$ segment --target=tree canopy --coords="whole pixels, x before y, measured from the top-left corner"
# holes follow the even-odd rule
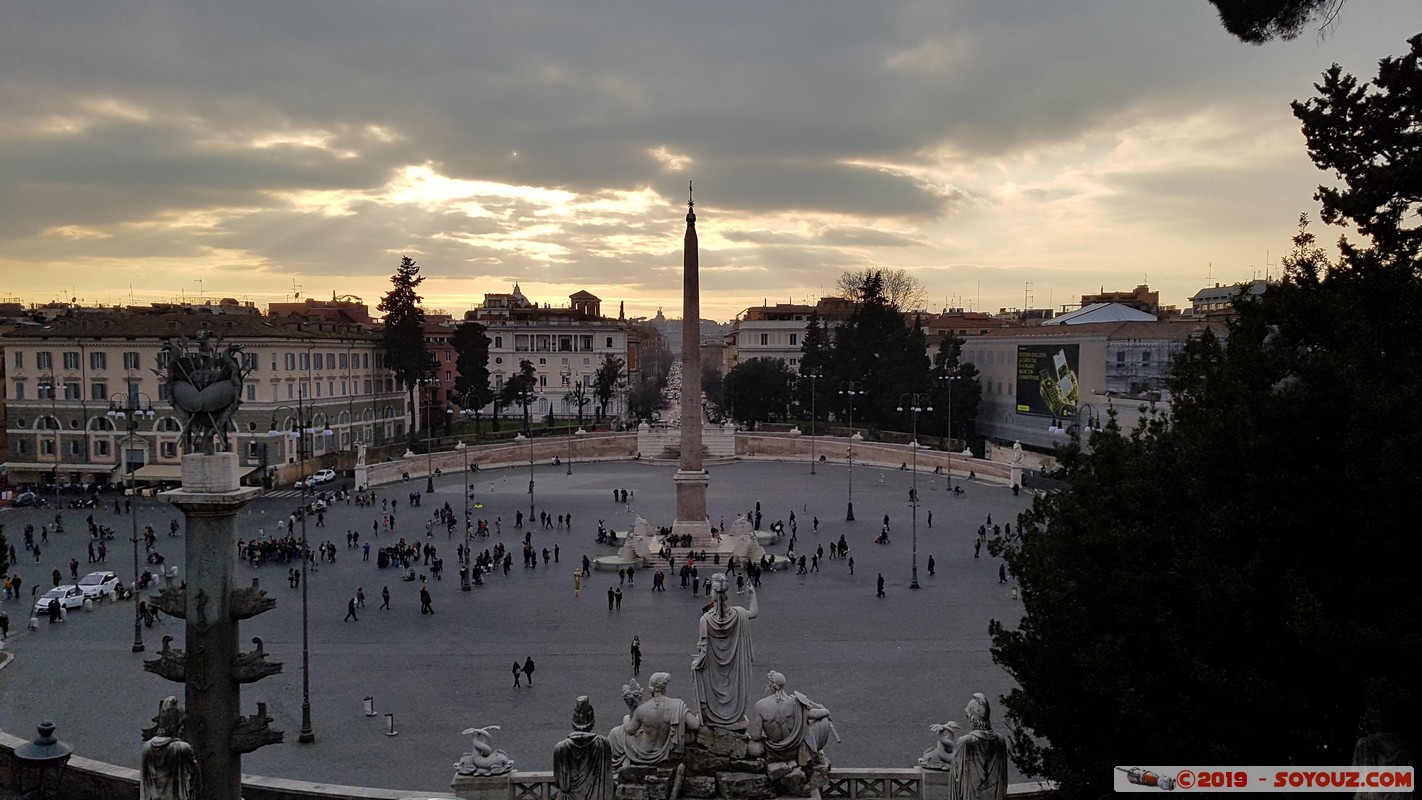
[[[386,367],[393,371],[398,381],[408,389],[412,389],[418,380],[428,376],[434,367],[433,355],[426,348],[423,328],[424,312],[420,304],[422,298],[416,291],[425,278],[419,274],[420,268],[413,259],[405,255],[391,278],[392,288],[384,297],[377,308],[383,313],[382,345],[386,358]]]
[[[1090,453],[1070,446],[1059,455],[1070,489],[1038,499],[1011,532],[989,548],[1005,558],[1023,593],[1024,617],[1016,630],[993,624],[993,655],[1019,682],[1005,702],[1020,768],[1057,781],[1065,798],[1108,795],[1112,765],[1166,760],[1186,754],[1203,764],[1346,764],[1358,734],[1386,727],[1416,743],[1422,652],[1422,602],[1415,588],[1419,546],[1411,500],[1422,491],[1422,474],[1414,467],[1422,433],[1412,421],[1422,400],[1422,339],[1416,335],[1422,292],[1416,249],[1391,209],[1417,187],[1404,168],[1418,147],[1410,137],[1422,108],[1422,85],[1379,81],[1385,104],[1330,69],[1314,100],[1295,106],[1318,165],[1350,175],[1368,137],[1402,146],[1385,156],[1400,168],[1358,170],[1342,192],[1370,199],[1353,204],[1319,192],[1331,219],[1367,229],[1368,242],[1345,244],[1332,262],[1302,220],[1281,282],[1253,302],[1239,302],[1225,342],[1207,333],[1189,343],[1171,367],[1171,407],[1128,434],[1109,418],[1105,430],[1090,436]]]
[[[1321,28],[1326,27],[1342,7],[1344,0],[1210,0],[1217,10],[1223,25],[1228,32],[1247,43],[1260,44],[1276,39],[1293,40],[1308,26],[1316,24]]]
[[[478,322],[467,321],[457,326],[451,338],[451,344],[455,351],[457,375],[455,388],[461,402],[475,415],[476,435],[479,435],[479,416],[481,409],[493,399],[488,368],[490,340],[486,333],[486,327]]]
[[[876,294],[895,310],[908,311],[924,309],[928,296],[927,290],[920,280],[904,269],[889,269],[867,266],[857,270],[843,272],[837,280],[836,287],[842,297],[857,301],[865,300],[864,290],[871,283],[876,284]]]
[[[756,423],[775,418],[783,418],[785,406],[789,403],[793,375],[783,360],[776,358],[753,358],[738,364],[725,375],[723,386],[723,395],[726,407],[734,419],[746,422],[752,430]]]
[[[623,371],[626,362],[621,358],[607,353],[594,376],[593,381],[593,392],[597,401],[596,418],[600,419],[605,415],[613,394],[622,385]]]

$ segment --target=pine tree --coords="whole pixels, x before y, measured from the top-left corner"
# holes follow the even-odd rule
[[[488,368],[490,340],[486,333],[486,327],[478,322],[466,321],[456,328],[451,339],[451,343],[456,352],[456,391],[474,415],[476,439],[481,436],[480,415],[482,408],[493,399]]]
[[[424,312],[420,305],[421,297],[416,291],[425,278],[419,274],[420,268],[412,258],[404,256],[391,279],[392,288],[377,307],[384,313],[382,336],[382,345],[385,355],[386,367],[395,373],[397,381],[412,393],[418,381],[431,375],[435,366],[433,356],[426,348],[423,328]]]

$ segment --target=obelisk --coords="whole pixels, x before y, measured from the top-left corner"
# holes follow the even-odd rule
[[[674,477],[677,506],[673,531],[675,535],[691,534],[695,543],[711,542],[710,525],[706,510],[706,492],[710,477],[703,467],[699,298],[699,260],[694,203],[689,196],[684,248],[683,303],[680,420],[680,456],[679,469]]]

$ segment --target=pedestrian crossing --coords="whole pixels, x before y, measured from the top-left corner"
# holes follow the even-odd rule
[[[263,497],[272,498],[299,498],[303,496],[303,491],[299,489],[283,489],[264,492]]]

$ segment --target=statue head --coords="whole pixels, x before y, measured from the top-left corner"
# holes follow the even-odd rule
[[[973,730],[991,730],[990,706],[985,696],[981,693],[975,693],[965,708],[965,713]]]
[[[729,588],[729,582],[725,574],[718,572],[711,577],[711,581],[713,593],[720,599],[724,599],[728,594]]]
[[[572,721],[574,731],[586,733],[591,731],[595,724],[595,713],[588,696],[579,696],[576,701]]]
[[[665,694],[670,678],[669,673],[663,672],[657,672],[650,677],[648,685],[653,695]]]
[[[768,689],[771,694],[783,691],[786,684],[785,676],[777,671],[773,670],[767,673]]]
[[[181,734],[183,723],[183,710],[176,697],[171,695],[160,701],[160,708],[156,720],[156,736],[177,737]]]
[[[642,702],[644,694],[642,688],[634,678],[629,683],[622,686],[622,696],[629,710],[634,710]]]

